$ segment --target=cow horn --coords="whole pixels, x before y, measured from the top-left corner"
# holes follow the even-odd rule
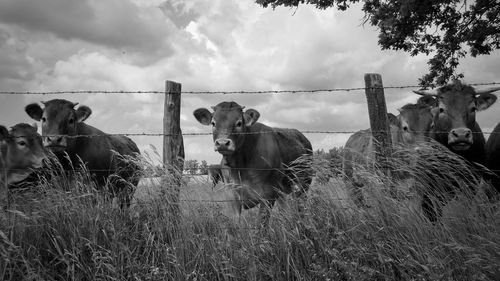
[[[73,102],[72,107],[76,107],[79,103],[77,102],[75,103],[74,104]]]
[[[476,95],[478,95],[490,93],[494,92],[498,90],[500,90],[500,87],[493,87],[491,88],[479,90],[476,90]]]
[[[435,91],[423,90],[414,90],[413,92],[419,95],[426,96],[438,96],[436,92]]]
[[[38,126],[36,122],[33,122],[31,126],[35,129],[36,132],[38,130]]]
[[[215,106],[211,106],[211,108],[214,112],[215,110]]]
[[[246,106],[241,106],[241,109],[242,111],[245,107]]]
[[[41,101],[41,102],[44,106],[46,103],[46,101]]]

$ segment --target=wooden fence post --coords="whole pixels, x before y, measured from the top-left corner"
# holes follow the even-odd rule
[[[165,88],[164,114],[163,125],[164,136],[163,143],[163,162],[164,166],[168,172],[166,176],[163,180],[163,184],[169,187],[168,193],[169,203],[171,207],[173,221],[177,222],[180,217],[179,199],[180,191],[180,187],[182,183],[182,175],[185,155],[184,150],[183,139],[180,124],[181,92],[181,84],[171,81],[166,81]]]
[[[371,132],[374,139],[374,143],[376,159],[376,163],[379,164],[386,175],[390,173],[389,168],[388,157],[390,157],[392,153],[392,144],[389,123],[387,115],[387,109],[385,101],[382,79],[380,74],[369,73],[364,75],[365,85],[365,92],[367,100],[369,116],[370,120]]]

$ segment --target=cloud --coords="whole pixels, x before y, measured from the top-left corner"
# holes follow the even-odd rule
[[[364,87],[363,75],[370,72],[381,73],[385,86],[415,85],[427,69],[425,56],[410,57],[407,53],[380,50],[376,29],[361,24],[363,14],[359,5],[354,5],[344,13],[332,9],[321,10],[305,5],[296,10],[287,8],[263,9],[253,1],[225,0],[108,0],[0,0],[0,89],[13,91],[74,90],[163,90],[166,79],[180,82],[184,91],[248,91],[297,89],[301,90]],[[311,131],[354,131],[369,127],[365,93],[361,91],[302,94],[206,95],[182,94],[181,127],[184,133],[210,132],[210,128],[201,125],[191,116],[194,109],[232,100],[261,112],[261,122],[274,126]],[[81,94],[57,96],[89,105],[94,111],[88,123],[111,133],[162,133],[163,95],[117,94]],[[495,51],[491,56],[463,60],[460,67],[469,83],[499,81],[500,53]],[[0,96],[2,122],[10,124],[30,120],[22,110],[26,103],[49,99],[56,96]],[[185,136],[187,159],[207,160],[211,163],[217,163],[221,156],[213,151],[212,136]],[[410,89],[386,89],[387,109],[394,114],[400,106],[417,99]],[[344,144],[348,134],[308,134],[314,147],[326,149]],[[478,115],[478,121],[485,128],[492,128],[500,119],[500,105],[496,105]],[[161,149],[162,137],[132,137],[143,150],[152,144]]]
[[[76,41],[85,46],[102,47],[112,49],[118,54],[129,54],[128,58],[136,64],[148,63],[161,57],[173,55],[173,50],[171,46],[171,35],[177,33],[177,28],[161,10],[158,6],[139,6],[129,1],[113,0],[102,1],[91,0],[7,0],[0,2],[0,22],[25,29],[38,34],[43,34],[49,40],[54,37],[67,41]]]

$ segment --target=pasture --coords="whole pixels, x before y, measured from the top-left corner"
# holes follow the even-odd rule
[[[231,207],[233,197],[229,186],[218,184],[213,191],[206,175],[186,179],[181,187],[180,202],[181,215],[178,220],[172,217],[172,205],[169,201],[168,175],[163,175],[163,183],[157,179],[143,179],[137,190],[130,210],[125,211],[115,208],[94,190],[84,175],[72,181],[51,181],[30,192],[13,192],[8,217],[3,219],[0,229],[1,280],[496,280],[500,274],[500,228],[499,203],[489,203],[480,192],[460,195],[447,205],[441,223],[433,224],[424,218],[417,202],[419,193],[410,180],[396,181],[375,170],[366,170],[367,185],[364,191],[369,201],[370,208],[359,209],[348,198],[344,183],[340,178],[332,178],[325,184],[313,183],[307,197],[304,212],[297,212],[297,202],[289,195],[273,209],[269,229],[257,228],[256,210],[244,211],[240,217]],[[461,168],[455,164],[442,172],[450,173]],[[396,186],[399,196],[390,196],[388,190]],[[425,167],[416,165],[407,171],[421,171]],[[401,168],[402,163],[393,163]]]

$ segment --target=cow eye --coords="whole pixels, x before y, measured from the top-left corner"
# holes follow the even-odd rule
[[[69,120],[69,124],[74,124],[74,119],[72,118],[70,119]]]
[[[215,121],[212,121],[211,124],[213,126],[215,126]]]
[[[404,126],[403,129],[405,132],[408,131],[408,127],[406,126]]]
[[[476,108],[475,106],[471,108],[471,112],[473,112],[473,113],[477,111],[477,106]]]
[[[445,111],[444,108],[439,108],[439,112],[442,113]]]
[[[240,120],[236,122],[236,127],[241,127],[242,125],[242,121]]]
[[[18,145],[22,147],[26,146],[26,142],[24,141],[20,141],[16,143],[18,144]]]
[[[42,117],[42,122],[46,122],[46,118],[44,117]]]

